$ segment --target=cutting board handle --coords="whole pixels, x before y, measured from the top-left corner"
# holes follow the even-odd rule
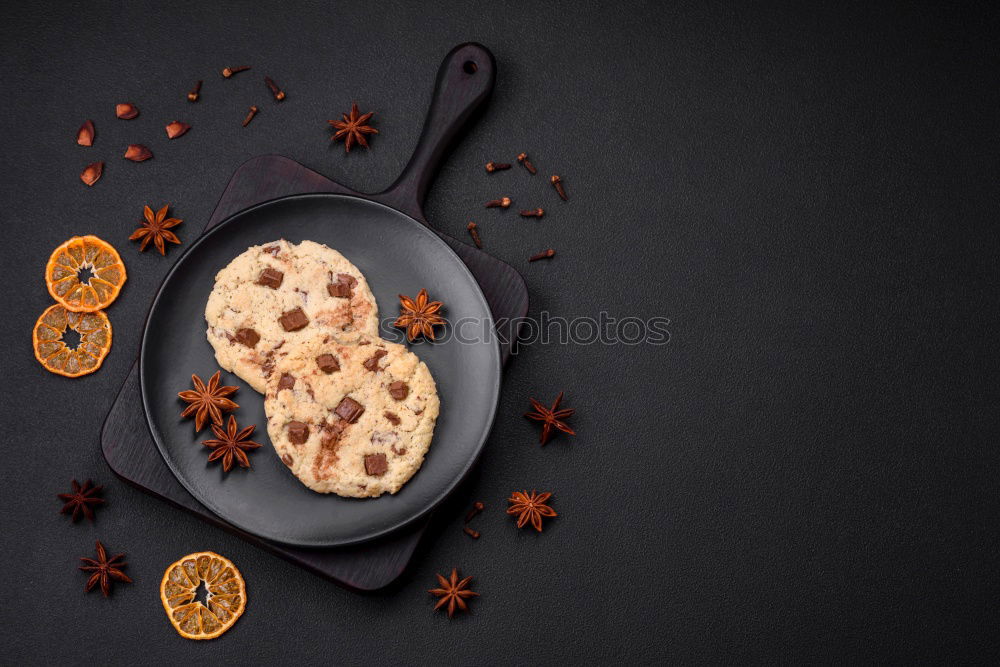
[[[496,76],[496,63],[493,54],[481,44],[471,42],[458,45],[448,53],[439,69],[432,96],[432,100],[418,144],[409,162],[397,180],[386,190],[371,197],[419,220],[426,222],[422,209],[428,188],[444,156],[452,142],[463,129],[476,110],[482,106],[492,93]]]

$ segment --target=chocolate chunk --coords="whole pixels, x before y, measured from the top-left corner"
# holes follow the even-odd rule
[[[290,442],[294,444],[304,444],[307,440],[309,436],[309,428],[307,424],[297,421],[288,422],[288,437]]]
[[[340,418],[349,423],[354,423],[363,413],[366,409],[360,403],[349,397],[344,397],[334,411]]]
[[[394,413],[389,411],[385,411],[384,416],[388,421],[394,425],[398,426],[402,422],[398,415]]]
[[[387,350],[381,349],[375,352],[372,357],[366,360],[363,364],[366,369],[373,372],[378,370],[378,363],[380,359],[388,354]]]
[[[271,268],[265,268],[259,276],[256,282],[259,285],[266,286],[275,289],[281,286],[283,279],[283,272],[278,271]]]
[[[316,357],[317,366],[325,373],[328,374],[340,370],[338,360],[331,354],[324,354]]]
[[[329,283],[327,286],[328,292],[332,297],[343,298],[349,298],[353,295],[351,289],[347,284],[341,283]]]
[[[331,296],[339,298],[351,298],[353,295],[352,289],[357,286],[357,280],[351,275],[342,273],[337,275],[337,282],[332,282],[332,277],[330,282],[327,286],[328,291]]]
[[[364,462],[366,473],[371,476],[382,476],[388,469],[387,459],[384,453],[379,453],[375,454],[368,454],[364,456]]]
[[[290,467],[292,465],[293,461],[292,457],[286,453],[281,456],[281,459],[283,463]]]
[[[287,373],[283,373],[279,380],[278,387],[278,391],[285,389],[291,389],[294,387],[296,380],[293,376]]]
[[[406,382],[400,381],[394,381],[389,386],[389,394],[396,400],[405,400],[409,393],[409,388]]]
[[[270,246],[263,249],[263,252],[269,253],[276,257],[279,253],[281,249],[279,245],[273,245],[275,246]]]
[[[402,448],[398,450],[396,448],[394,445],[391,445],[390,448],[392,452],[398,456],[401,456],[406,454],[407,450],[406,448]]]
[[[260,339],[259,334],[254,330],[250,328],[245,328],[237,331],[235,335],[235,340],[250,348],[254,348]]]
[[[278,320],[286,331],[296,331],[305,327],[310,322],[301,308],[296,308],[292,310],[285,312]]]

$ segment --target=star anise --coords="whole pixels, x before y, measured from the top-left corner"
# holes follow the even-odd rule
[[[438,312],[443,304],[439,301],[428,302],[428,294],[426,289],[420,289],[415,301],[402,294],[398,295],[401,304],[400,315],[394,322],[395,327],[405,328],[408,340],[412,341],[422,334],[431,340],[435,339],[433,326],[442,325],[447,321]]]
[[[207,385],[196,374],[192,375],[193,390],[186,390],[178,393],[178,397],[190,404],[181,412],[181,417],[195,416],[196,432],[200,432],[208,420],[221,426],[223,422],[222,412],[238,409],[238,404],[226,397],[237,391],[238,387],[234,386],[220,386],[221,371],[217,371],[210,379]]]
[[[535,411],[527,413],[524,416],[530,419],[543,422],[540,438],[540,442],[543,447],[553,434],[553,428],[571,435],[575,435],[574,431],[566,424],[562,420],[574,415],[575,409],[558,409],[564,395],[561,391],[551,408],[547,408],[534,398],[528,398]]]
[[[92,522],[94,518],[94,512],[90,505],[104,504],[104,500],[96,495],[102,491],[103,486],[92,486],[92,482],[88,479],[82,486],[74,478],[71,482],[73,492],[66,494],[57,494],[57,497],[65,503],[59,513],[66,514],[72,512],[71,520],[75,523],[81,515],[85,517]]]
[[[238,462],[241,467],[250,468],[250,462],[245,451],[260,448],[261,444],[247,440],[253,433],[256,425],[251,425],[241,430],[238,429],[235,417],[230,415],[226,431],[213,423],[211,427],[217,439],[206,440],[203,444],[213,449],[208,458],[209,462],[221,459],[223,470],[227,472],[232,468],[234,459]]]
[[[182,243],[179,239],[170,229],[181,223],[182,219],[167,218],[168,204],[155,213],[149,206],[144,206],[144,218],[139,229],[132,233],[128,240],[142,240],[139,251],[144,251],[151,241],[162,255],[165,255],[165,241],[177,244]]]
[[[354,142],[368,149],[368,144],[364,134],[378,134],[378,130],[366,124],[373,115],[373,111],[360,115],[356,101],[354,101],[350,114],[342,114],[342,120],[327,120],[338,131],[330,138],[334,141],[343,138],[345,145],[345,152],[349,152]]]
[[[529,522],[537,531],[542,532],[542,517],[554,517],[558,514],[545,503],[553,495],[549,492],[538,494],[533,489],[530,496],[527,491],[513,492],[508,501],[513,504],[506,510],[509,515],[518,515],[517,527],[522,528]]]
[[[471,575],[459,581],[457,571],[454,567],[449,580],[437,573],[438,581],[441,587],[429,590],[428,592],[440,598],[433,609],[437,610],[448,604],[447,614],[450,619],[453,615],[456,607],[463,611],[469,611],[465,599],[480,595],[467,588],[472,579]]]
[[[111,591],[111,580],[127,583],[133,582],[122,570],[128,564],[122,560],[126,554],[117,554],[109,559],[102,543],[96,540],[97,560],[86,558],[79,559],[87,565],[80,566],[80,570],[93,573],[88,580],[85,586],[85,592],[89,592],[99,583],[103,596],[108,597]]]

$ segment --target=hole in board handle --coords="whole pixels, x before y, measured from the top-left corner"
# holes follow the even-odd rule
[[[478,66],[476,62],[471,60],[468,60],[463,63],[463,70],[468,74],[474,74],[478,71]]]

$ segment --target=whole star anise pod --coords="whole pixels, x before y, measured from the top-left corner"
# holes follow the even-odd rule
[[[59,513],[66,514],[72,512],[71,520],[75,523],[82,515],[92,522],[94,518],[94,512],[90,505],[96,506],[105,502],[102,498],[96,496],[102,491],[103,486],[92,486],[92,482],[88,479],[82,486],[74,478],[71,482],[73,492],[68,494],[57,494],[57,497],[65,503]]]
[[[353,102],[350,114],[342,114],[342,120],[327,120],[337,131],[330,139],[335,141],[343,138],[345,145],[345,152],[349,152],[354,142],[368,149],[368,144],[364,134],[378,134],[378,130],[366,124],[369,119],[373,116],[373,112],[369,112],[363,115],[359,114],[357,103]]]
[[[433,326],[442,325],[447,321],[438,312],[443,304],[439,301],[428,302],[428,294],[426,289],[420,289],[415,301],[402,294],[398,295],[401,304],[400,315],[394,322],[395,327],[405,328],[408,340],[412,342],[418,336],[422,334],[431,340],[435,339]]]
[[[214,450],[208,457],[209,462],[221,459],[223,470],[227,472],[232,468],[234,459],[238,462],[241,467],[250,468],[250,461],[246,454],[246,450],[251,450],[261,447],[261,444],[247,440],[253,433],[256,425],[251,425],[239,431],[235,416],[230,415],[226,431],[216,424],[210,425],[217,438],[204,441],[204,445]]]
[[[151,241],[162,255],[165,255],[165,241],[180,245],[181,241],[175,234],[169,230],[181,223],[182,219],[166,218],[169,203],[155,213],[148,205],[144,207],[144,218],[139,229],[132,233],[128,240],[141,240],[140,251],[144,251]]]
[[[179,398],[189,403],[182,413],[181,417],[195,416],[196,432],[200,432],[208,420],[215,424],[222,425],[223,421],[222,412],[238,409],[238,404],[226,397],[237,391],[239,387],[233,386],[220,386],[221,371],[217,371],[210,379],[207,385],[196,374],[192,374],[192,382],[195,390],[186,390],[178,393]]]
[[[524,416],[530,419],[543,422],[540,438],[540,442],[543,447],[553,434],[554,429],[564,432],[570,435],[575,435],[574,431],[566,424],[562,420],[574,415],[575,409],[558,409],[564,395],[561,391],[551,408],[547,408],[534,398],[528,398],[535,411],[527,413]]]
[[[454,567],[449,580],[439,574],[435,574],[441,587],[429,590],[428,592],[440,598],[433,609],[437,610],[447,604],[447,612],[450,619],[453,615],[456,607],[463,611],[469,611],[465,599],[480,595],[467,588],[472,579],[471,575],[459,581],[457,571]]]
[[[542,532],[542,517],[554,517],[558,514],[550,507],[545,502],[553,495],[549,492],[537,494],[533,489],[530,496],[527,491],[513,492],[508,501],[513,504],[506,510],[508,514],[518,516],[517,527],[522,528],[529,522],[538,532]]]
[[[80,560],[86,564],[78,569],[92,573],[85,586],[85,592],[90,592],[99,582],[102,593],[106,597],[110,596],[111,589],[111,580],[132,584],[132,580],[121,570],[128,565],[122,560],[126,554],[118,554],[108,559],[105,548],[99,540],[96,542],[97,560],[81,557]]]

